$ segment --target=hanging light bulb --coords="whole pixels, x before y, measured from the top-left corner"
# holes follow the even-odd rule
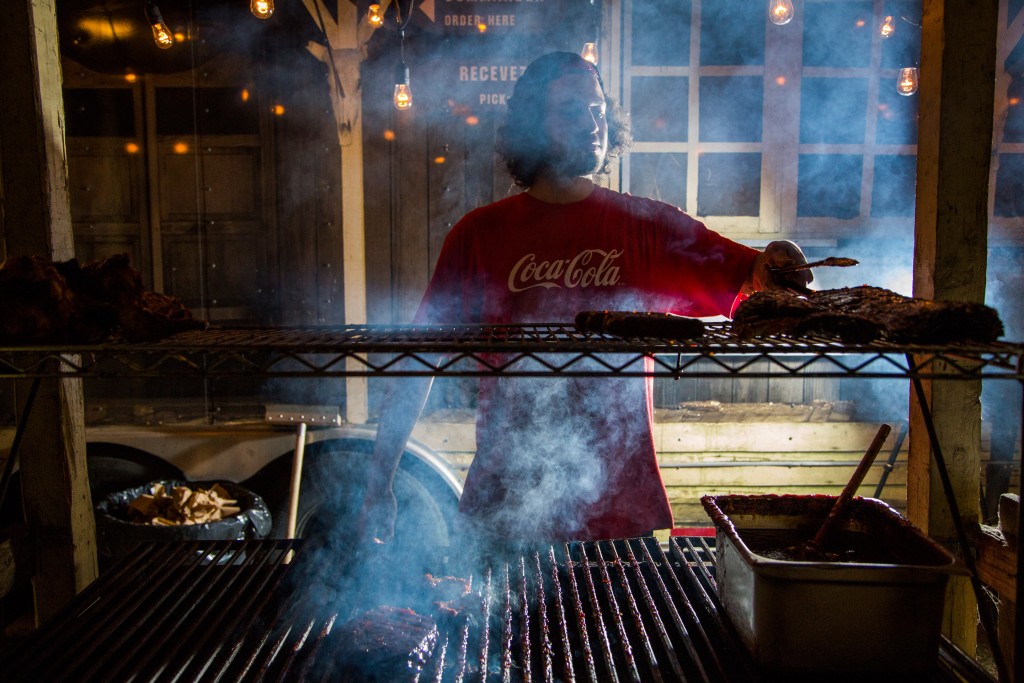
[[[395,83],[393,98],[393,102],[396,109],[403,110],[410,108],[413,103],[412,93],[410,87],[410,74],[408,66],[403,61],[397,69]]]
[[[404,41],[405,35],[404,30],[399,30],[400,46],[400,56],[401,60],[396,71],[394,92],[393,95],[393,103],[397,110],[402,110],[408,109],[413,105],[413,100],[410,85],[410,72],[404,58]]]
[[[918,69],[913,67],[900,69],[897,85],[897,89],[898,93],[905,96],[909,96],[915,93],[918,89],[919,80],[918,77]]]
[[[900,68],[897,85],[897,89],[900,94],[906,96],[914,94],[918,89],[919,82],[918,69],[914,67]]]
[[[161,49],[168,49],[174,45],[174,40],[172,32],[164,21],[159,9],[153,2],[147,2],[145,9],[146,16],[151,26],[155,43]]]
[[[598,52],[596,44],[592,42],[585,43],[581,52],[581,57],[592,64],[596,65],[598,62]]]
[[[881,37],[886,39],[892,36],[895,30],[894,16],[886,16],[880,28]]]
[[[772,23],[778,25],[784,25],[790,22],[794,15],[794,8],[792,0],[771,0],[769,11],[769,18]]]
[[[275,12],[274,0],[251,0],[250,5],[250,12],[257,18],[262,20],[267,19]]]
[[[375,28],[382,26],[384,22],[384,18],[380,4],[371,4],[368,9],[368,22]]]

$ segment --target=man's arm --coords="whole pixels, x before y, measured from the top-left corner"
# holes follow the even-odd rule
[[[393,481],[408,440],[423,409],[433,381],[433,377],[405,377],[390,380],[382,408],[372,458],[369,464],[367,487],[359,520],[359,537],[362,542],[383,542],[392,540],[397,512],[397,503],[393,490]]]

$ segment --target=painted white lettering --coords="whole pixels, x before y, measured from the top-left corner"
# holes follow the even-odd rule
[[[517,65],[459,65],[459,81],[499,81],[503,82],[516,81],[526,67]]]
[[[479,104],[484,105],[491,105],[504,106],[506,102],[506,94],[502,93],[480,93],[479,98]]]

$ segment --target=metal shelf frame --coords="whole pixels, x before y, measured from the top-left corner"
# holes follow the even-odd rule
[[[923,387],[923,380],[1016,379],[1024,390],[1024,343],[901,344],[888,342],[852,344],[825,338],[791,339],[779,336],[750,339],[737,337],[729,323],[707,324],[702,338],[689,340],[626,338],[577,331],[571,323],[508,325],[392,326],[355,325],[311,328],[216,328],[182,333],[154,342],[0,347],[0,378],[33,379],[23,418],[30,414],[36,389],[43,378],[164,377],[171,375],[200,377],[263,376],[267,377],[490,376],[669,377],[674,379],[730,376],[759,377],[909,378],[918,397],[928,435],[974,592],[980,604],[984,596]],[[11,452],[0,480],[0,501],[5,493],[25,424],[19,424]],[[995,638],[994,627],[982,609],[982,621],[1003,679],[1006,668]],[[1024,580],[1024,558],[1017,556],[1017,605]],[[1024,677],[1024,647],[1016,646],[1015,669]],[[1017,633],[1024,629],[1024,609],[1016,614]]]
[[[708,323],[703,338],[691,340],[625,338],[576,331],[570,323],[513,325],[391,326],[356,325],[309,328],[220,328],[182,333],[154,342],[0,347],[0,378],[73,377],[161,377],[170,374],[210,378],[238,376],[294,377],[450,376],[647,376],[680,379],[736,376],[777,378],[781,376],[946,379],[1024,379],[1024,343],[952,344],[841,343],[832,339],[791,339],[779,336],[745,340],[733,334],[730,323]]]

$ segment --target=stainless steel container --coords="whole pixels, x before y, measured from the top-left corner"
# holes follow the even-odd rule
[[[836,498],[832,496],[763,496],[704,496],[701,501],[716,527],[718,589],[724,609],[758,664],[777,675],[831,679],[869,676],[868,680],[909,680],[911,676],[927,675],[936,669],[946,582],[956,565],[955,558],[887,505],[875,499],[855,498],[835,545],[844,552],[834,561],[797,561],[784,558],[786,548],[810,539],[824,520]]]

